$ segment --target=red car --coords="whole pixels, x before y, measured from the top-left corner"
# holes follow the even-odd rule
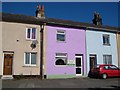
[[[108,77],[120,77],[120,70],[117,66],[113,65],[105,64],[100,64],[102,65],[98,65],[90,70],[88,76],[89,77],[96,77],[97,76],[102,78],[105,79]]]

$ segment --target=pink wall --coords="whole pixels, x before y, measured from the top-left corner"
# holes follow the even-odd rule
[[[80,29],[66,28],[56,27],[50,26],[46,26],[47,34],[47,41],[46,56],[46,63],[47,69],[46,71],[47,75],[58,75],[69,74],[67,75],[72,74],[76,74],[75,66],[56,66],[55,63],[55,57],[56,53],[67,53],[68,57],[68,60],[75,60],[75,54],[83,54],[83,60],[84,66],[83,70],[84,68],[84,73],[86,73],[86,59],[85,52],[86,54],[85,45],[85,30]],[[56,37],[57,30],[65,30],[66,32],[66,42],[57,42]]]

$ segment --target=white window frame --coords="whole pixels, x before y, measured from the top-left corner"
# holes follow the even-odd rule
[[[37,52],[25,52],[24,54],[24,66],[37,66],[37,56]],[[36,64],[31,64],[31,56],[32,53],[35,53],[36,55]],[[30,55],[30,60],[29,61],[30,63],[28,64],[25,63],[26,61],[26,53],[29,53]]]
[[[57,53],[55,54],[66,54],[66,56],[62,56],[62,55],[61,56],[57,56],[55,55],[55,64],[56,63],[57,59],[56,61],[56,58],[66,58],[67,60],[66,59],[66,64],[64,65],[58,65],[54,64],[56,65],[54,66],[67,66],[68,62],[68,60],[67,53]]]
[[[57,42],[66,42],[66,31],[64,30],[57,30],[56,34],[56,38]],[[65,40],[63,41],[59,41],[57,38],[57,34],[65,35]],[[62,32],[64,33],[59,33]]]
[[[35,32],[35,39],[32,39],[32,30],[33,28],[26,28],[26,40],[36,40],[37,36],[37,29],[34,27],[36,31]],[[30,38],[27,37],[28,31],[28,29],[30,29]]]
[[[106,38],[107,37],[109,41],[109,44],[108,42],[106,43],[105,41],[105,44],[103,39],[103,46],[104,45],[110,45],[110,35],[108,34],[103,34],[103,38],[105,37]]]
[[[111,56],[111,65],[112,63],[112,55],[108,55],[104,54],[103,56],[103,64],[107,64],[105,63],[104,62],[105,62],[104,57],[105,56]],[[107,63],[108,65],[108,61],[107,59]]]

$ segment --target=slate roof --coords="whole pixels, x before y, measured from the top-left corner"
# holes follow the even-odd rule
[[[0,17],[3,17],[1,18],[0,19],[0,21],[13,22],[21,23],[34,24],[39,25],[45,23],[47,24],[45,25],[51,25],[60,26],[69,27],[80,28],[84,28],[90,30],[99,30],[111,32],[120,32],[120,27],[116,27],[101,25],[95,25],[91,23],[76,22],[75,21],[67,20],[58,19],[52,18],[45,18],[45,19],[43,18],[41,19],[34,16],[29,16],[17,14],[4,13],[0,13]]]

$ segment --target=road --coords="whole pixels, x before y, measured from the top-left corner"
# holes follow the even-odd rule
[[[13,80],[15,79],[11,80],[2,80],[2,88],[119,88],[120,90],[120,78],[112,78],[104,79],[86,78],[76,78],[72,79],[43,79],[45,80],[37,79],[27,79]]]

